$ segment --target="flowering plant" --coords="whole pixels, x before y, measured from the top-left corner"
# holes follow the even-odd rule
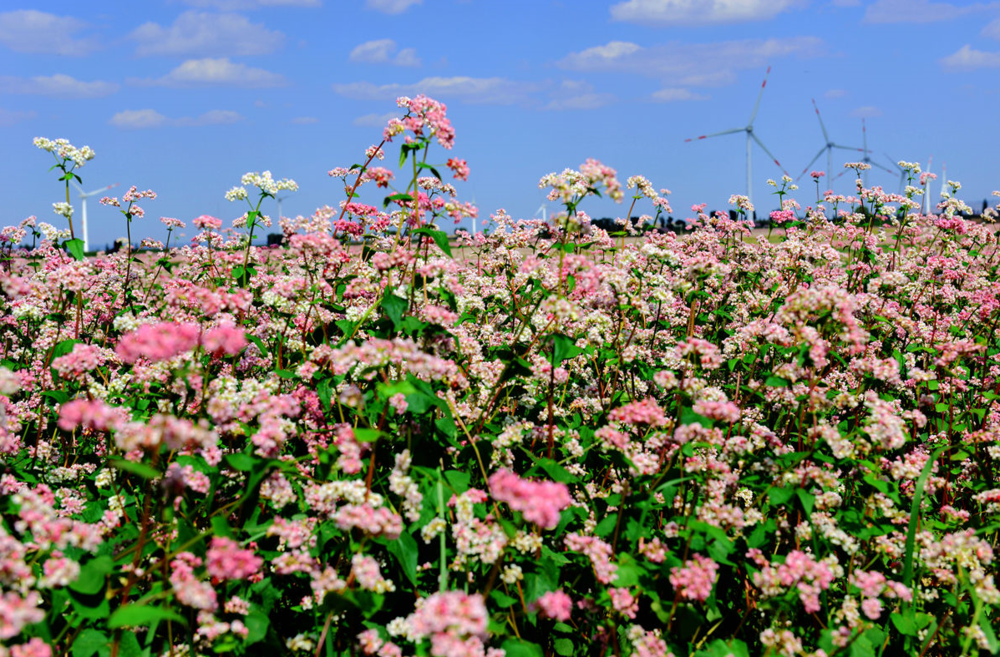
[[[347,198],[308,217],[279,218],[286,245],[264,251],[205,214],[193,221],[205,234],[155,260],[120,253],[72,260],[46,239],[0,272],[3,343],[0,395],[0,655],[145,655],[256,654],[513,657],[589,655],[950,655],[1000,651],[993,624],[1000,607],[994,552],[1000,511],[997,233],[964,217],[964,205],[949,195],[931,215],[920,214],[913,187],[904,196],[862,187],[858,195],[800,208],[785,180],[779,190],[784,229],[771,241],[724,214],[697,213],[686,236],[653,233],[617,242],[578,206],[592,195],[625,198],[615,170],[595,160],[541,179],[565,209],[549,223],[515,220],[499,209],[486,232],[450,240],[437,222],[475,213],[427,160],[433,141],[450,150],[456,137],[443,104],[421,97],[399,99],[405,116],[392,120],[363,165],[334,169]],[[370,164],[398,136],[410,184],[369,206],[361,194],[389,187],[396,176]],[[636,175],[625,184],[660,213],[670,207],[647,179]],[[246,179],[266,197],[284,186],[264,174]],[[447,165],[462,180],[469,167],[453,157]],[[251,237],[260,203],[242,219]],[[753,208],[738,195],[732,201],[745,217]]]

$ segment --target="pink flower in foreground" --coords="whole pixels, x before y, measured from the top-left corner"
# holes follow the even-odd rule
[[[196,324],[188,323],[164,322],[157,324],[147,324],[126,335],[120,340],[116,349],[117,354],[125,363],[133,364],[140,358],[145,358],[153,362],[166,360],[197,347],[199,339],[200,327]]]
[[[651,397],[641,401],[630,403],[610,411],[609,420],[631,424],[645,424],[651,426],[663,426],[667,421],[663,410]]]
[[[614,608],[630,619],[634,619],[638,611],[638,600],[625,588],[610,588],[608,592]]]
[[[76,399],[61,405],[59,419],[57,423],[60,429],[70,431],[81,426],[97,431],[106,431],[119,428],[125,421],[125,413],[120,409],[108,406],[101,400]]]
[[[51,657],[52,653],[51,648],[42,638],[34,637],[29,642],[19,645],[15,645],[11,647],[10,652],[11,657]]]
[[[717,577],[718,565],[710,559],[696,553],[693,559],[686,562],[684,567],[672,567],[669,578],[671,583],[680,593],[684,598],[704,602],[710,596]]]
[[[534,523],[545,529],[553,529],[558,525],[561,510],[570,505],[571,501],[568,490],[565,484],[548,481],[536,482],[524,479],[507,470],[503,469],[491,476],[489,481],[491,493],[496,500],[506,502],[511,508],[522,512],[526,520]]]
[[[202,338],[202,344],[206,352],[216,356],[228,355],[232,356],[241,352],[248,344],[244,330],[231,326],[222,326],[207,331]]]
[[[408,617],[407,623],[414,636],[424,637],[434,634],[449,632],[459,635],[485,636],[488,623],[488,614],[481,594],[469,594],[459,591],[450,591],[434,594],[423,600],[414,613]]]
[[[209,573],[213,578],[233,580],[246,579],[258,572],[263,562],[262,558],[255,556],[252,550],[240,548],[236,542],[228,538],[222,537],[214,537],[206,556],[206,566]]]
[[[546,593],[536,600],[535,604],[540,611],[542,615],[555,620],[564,622],[570,619],[572,608],[572,598],[561,590]]]
[[[469,168],[465,160],[454,158],[449,158],[446,163],[447,167],[452,170],[455,178],[460,180],[467,181],[469,174]]]

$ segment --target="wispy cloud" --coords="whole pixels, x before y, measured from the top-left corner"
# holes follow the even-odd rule
[[[51,76],[37,76],[30,78],[23,78],[11,76],[0,76],[0,93],[40,95],[67,98],[92,98],[108,96],[119,90],[119,85],[111,82],[101,81],[84,82],[64,74],[55,74]]]
[[[422,93],[433,97],[458,98],[471,103],[506,105],[527,101],[530,92],[537,90],[538,86],[532,83],[519,82],[497,77],[483,78],[457,76],[455,77],[429,77],[412,84],[392,84],[378,85],[368,82],[361,82],[333,85],[334,91],[340,95],[350,98],[362,100],[393,100],[402,95],[413,96]]]
[[[971,70],[981,68],[991,68],[1000,67],[1000,52],[990,52],[973,49],[970,45],[966,44],[956,52],[940,60],[945,67],[952,69],[958,69]]]
[[[850,112],[850,116],[856,118],[872,118],[882,116],[882,110],[874,106],[860,106]]]
[[[0,127],[9,127],[20,122],[34,118],[38,115],[35,111],[13,111],[0,108]]]
[[[213,125],[231,124],[241,121],[244,117],[235,111],[223,110],[212,110],[196,117],[188,117],[170,118],[152,109],[143,109],[139,110],[125,110],[117,113],[109,120],[110,124],[123,129],[143,129],[165,127],[193,127]]]
[[[848,95],[848,91],[843,89],[838,88],[834,88],[828,90],[823,93],[824,97],[828,99],[838,99],[844,97]]]
[[[690,44],[674,42],[644,48],[634,43],[617,41],[569,54],[557,63],[560,68],[586,72],[622,72],[660,79],[671,86],[716,86],[735,82],[737,71],[763,67],[775,59],[788,56],[808,57],[817,55],[822,49],[823,41],[816,37],[803,36],[787,38],[752,39],[712,43]]]
[[[549,93],[551,100],[541,108],[545,110],[559,111],[566,110],[588,110],[597,109],[613,103],[618,99],[614,94],[596,92],[591,84],[585,81],[575,80],[563,80],[558,87]]]
[[[744,23],[771,19],[783,12],[803,4],[800,0],[629,0],[613,5],[610,9],[611,16],[615,21],[631,22],[646,25],[652,24],[664,26],[677,25]]]
[[[134,30],[128,37],[137,42],[136,56],[239,56],[268,54],[281,48],[284,42],[284,36],[281,32],[267,29],[263,24],[251,22],[247,17],[232,13],[211,13],[191,10],[183,13],[167,28],[155,22],[147,22]]]
[[[869,23],[933,23],[950,20],[966,15],[994,8],[1000,7],[999,3],[970,3],[954,4],[947,2],[936,2],[932,0],[877,0],[866,8],[863,20]]]
[[[997,18],[986,25],[981,32],[982,35],[993,39],[1000,40],[1000,18]]]
[[[407,48],[397,51],[398,47],[395,41],[391,39],[382,39],[365,42],[355,47],[349,55],[350,61],[361,63],[384,63],[398,66],[411,67],[419,66],[421,62],[414,48]]]
[[[99,42],[93,37],[78,38],[76,34],[89,26],[85,21],[69,16],[61,16],[29,9],[0,13],[0,43],[16,52],[25,53],[46,53],[67,56],[84,56],[100,48]]]
[[[352,124],[356,126],[365,127],[371,127],[384,128],[389,120],[395,118],[400,118],[401,114],[397,112],[388,112],[390,113],[378,114],[372,113],[363,115],[353,120]]]
[[[423,0],[365,0],[364,4],[365,8],[392,15],[399,14],[406,11],[409,7],[422,4]]]
[[[709,100],[711,96],[695,93],[685,88],[665,88],[654,92],[651,96],[652,100],[659,102],[675,102],[698,101]]]
[[[312,8],[322,6],[322,0],[183,0],[185,4],[201,8],[208,8],[226,11],[252,10],[271,7],[283,7],[287,8],[296,7]]]
[[[188,60],[179,65],[166,75],[156,79],[129,79],[128,83],[144,86],[187,87],[228,86],[250,88],[277,87],[288,83],[283,76],[262,69],[250,67],[241,63],[233,63],[227,58],[205,58]]]

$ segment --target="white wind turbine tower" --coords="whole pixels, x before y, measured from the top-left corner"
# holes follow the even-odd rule
[[[752,169],[752,142],[756,142],[762,149],[787,176],[787,173],[777,159],[766,147],[754,132],[753,123],[756,117],[771,67],[768,67],[755,104],[748,123],[745,127],[740,127],[687,139],[686,142],[741,132],[746,132],[746,148],[747,196],[752,204],[752,184],[753,180]]]
[[[826,143],[806,166],[798,178],[801,179],[813,164],[825,151],[827,155],[827,168],[826,173],[828,182],[832,187],[832,182],[835,176],[833,174],[833,158],[832,153],[834,148],[852,151],[862,151],[859,148],[846,146],[833,142],[830,138],[823,122],[817,105],[814,99],[811,100]]]
[[[82,239],[84,243],[84,252],[89,252],[89,239],[87,209],[87,199],[90,197],[111,189],[119,185],[118,182],[88,193],[84,191],[80,185],[74,182],[74,186],[79,190],[79,197],[81,200],[81,221]]]
[[[892,170],[871,159],[870,152],[867,148],[867,136],[865,119],[862,117],[863,147],[863,155],[862,162],[866,163],[872,166],[877,167],[891,174],[895,173]],[[863,183],[865,187],[868,187],[868,172],[865,170],[863,178]]]
[[[542,222],[547,221],[547,203],[543,202],[536,211],[532,217],[538,217],[540,213],[541,215]]]
[[[925,215],[929,215],[931,211],[930,188],[932,181],[928,178],[924,187],[924,191],[922,209],[922,213]],[[933,155],[929,156],[926,173],[931,173],[931,167],[933,159]]]
[[[277,207],[277,218],[280,226],[280,221],[282,217],[282,212],[281,208],[283,200],[288,199],[289,195],[283,196],[275,196],[275,199]]]

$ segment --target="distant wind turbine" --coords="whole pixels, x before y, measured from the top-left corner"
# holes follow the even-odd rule
[[[81,200],[81,219],[82,237],[84,244],[84,251],[89,252],[89,239],[87,210],[87,199],[92,196],[109,190],[119,185],[119,183],[115,183],[88,193],[84,191],[80,185],[74,182],[74,186],[79,190],[79,197]]]
[[[907,178],[907,170],[902,167],[898,164],[899,160],[894,159],[886,153],[883,153],[893,165],[898,169],[900,173],[899,188],[898,193],[902,194]]]
[[[870,152],[867,147],[867,134],[865,120],[866,119],[862,118],[863,146],[863,155],[862,162],[869,164],[871,166],[877,167],[891,174],[895,173],[892,170],[871,159]],[[868,172],[865,170],[863,183],[866,188],[868,185]]]
[[[777,159],[766,147],[754,132],[753,123],[757,115],[761,100],[771,68],[768,67],[749,121],[745,127],[740,127],[687,139],[686,142],[741,132],[746,132],[746,159],[747,181],[747,197],[752,202],[752,142],[756,142],[762,149],[787,176],[787,173]]]
[[[547,221],[547,205],[544,201],[536,211],[532,217],[537,217],[541,213],[542,222]]]
[[[929,215],[931,210],[930,192],[931,180],[927,179],[924,188],[923,204],[922,211],[924,215]],[[930,155],[927,163],[926,173],[931,173],[931,168],[933,159],[933,155]]]
[[[811,100],[826,143],[803,170],[798,178],[801,179],[813,164],[825,151],[827,155],[827,169],[826,173],[828,181],[832,182],[834,178],[833,173],[833,158],[832,153],[834,148],[852,151],[861,151],[862,149],[842,145],[836,143],[831,140],[823,122],[817,105],[814,99]]]

